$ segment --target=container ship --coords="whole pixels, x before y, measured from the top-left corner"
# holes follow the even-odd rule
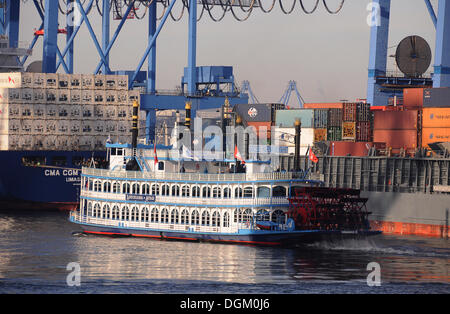
[[[125,143],[130,140],[132,102],[139,99],[140,94],[138,90],[128,90],[128,75],[118,75],[52,74],[25,72],[17,63],[17,56],[31,54],[28,50],[8,47],[8,38],[4,36],[0,39],[0,58],[1,62],[0,85],[0,160],[2,167],[0,174],[0,208],[37,210],[48,209],[72,209],[78,205],[81,166],[93,163],[98,167],[104,167],[106,155],[105,145],[108,140]]]
[[[369,217],[372,227],[385,233],[442,237],[449,237],[450,185],[450,88],[419,88],[404,90],[404,97],[387,106],[371,106],[363,101],[332,103],[306,103],[302,109],[275,110],[267,123],[275,137],[267,137],[267,141],[275,140],[280,147],[285,148],[280,156],[280,170],[289,171],[294,166],[294,121],[299,118],[302,122],[301,141],[302,168],[306,170],[312,178],[323,180],[326,187],[360,189],[363,195],[369,199],[367,205],[371,213]],[[248,120],[247,124],[261,129],[252,117],[244,115],[244,120]],[[255,110],[266,105],[254,105]],[[259,131],[260,136],[266,137],[266,133]],[[307,157],[314,155],[314,161]]]

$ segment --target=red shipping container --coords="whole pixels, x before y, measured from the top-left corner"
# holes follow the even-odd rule
[[[271,122],[269,121],[267,122],[247,122],[247,126],[253,126],[256,130],[256,131],[258,138],[270,139],[271,137]],[[267,137],[265,136],[267,133]]]
[[[411,130],[406,129],[402,130],[373,130],[373,142],[379,142],[386,143],[386,146],[395,149],[406,148],[404,149],[417,148],[418,138],[417,130],[413,129]]]
[[[329,155],[336,156],[367,156],[369,148],[373,146],[373,142],[353,142],[337,141],[335,142],[330,142]]]
[[[403,105],[406,107],[423,107],[423,96],[424,88],[408,88],[403,90]]]
[[[343,121],[346,122],[354,122],[356,121],[357,113],[357,104],[355,103],[344,103],[343,110]]]
[[[417,130],[418,124],[418,110],[409,110],[405,111],[374,111],[374,130]]]
[[[357,122],[356,127],[356,141],[359,142],[367,142],[371,141],[372,133],[370,122]]]

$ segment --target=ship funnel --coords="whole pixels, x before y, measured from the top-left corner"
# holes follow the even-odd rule
[[[133,158],[128,161],[126,165],[126,170],[136,171],[139,170],[139,165],[136,159],[137,158],[137,154],[136,152],[137,148],[138,128],[138,115],[139,105],[137,101],[134,101],[133,104],[132,125],[131,129],[132,135],[132,139],[131,143],[132,149],[132,154]]]
[[[189,130],[191,126],[191,102],[186,102],[185,109],[185,125]]]

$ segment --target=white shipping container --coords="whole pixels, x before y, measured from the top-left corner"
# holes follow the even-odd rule
[[[57,116],[57,106],[52,104],[49,104],[45,105],[45,118],[48,119],[55,119]]]
[[[101,150],[105,148],[106,141],[106,137],[104,136],[95,136],[94,139],[94,149],[99,150]]]
[[[120,121],[121,120],[127,119],[128,113],[127,106],[118,106],[117,113],[117,117]]]
[[[108,105],[110,106],[106,106],[104,113],[105,113],[105,118],[109,120],[115,120],[117,119],[117,115],[116,110],[117,112],[117,107],[112,105]]]
[[[33,73],[31,72],[22,72],[21,75],[21,87],[24,88],[33,88],[34,86]]]
[[[94,75],[90,74],[82,74],[81,77],[81,89],[84,90],[91,90],[95,88],[94,81]]]
[[[93,146],[92,140],[92,136],[81,136],[80,138],[79,149],[82,150],[91,150]]]
[[[115,90],[106,90],[105,95],[105,103],[108,104],[115,104],[118,100],[118,92]]]
[[[48,149],[51,150],[56,148],[56,135],[49,135],[44,138],[44,149]]]
[[[33,73],[33,88],[45,88],[45,84],[46,74],[44,73]]]
[[[20,106],[19,104],[20,110],[20,117],[23,119],[32,119],[33,117],[34,109],[33,111],[33,106],[29,104],[21,104]]]
[[[106,121],[106,126],[105,133],[109,135],[116,135],[117,133],[118,126],[118,122],[116,121]]]
[[[59,85],[58,80],[58,74],[54,73],[45,73],[45,88],[48,89],[57,89]]]
[[[94,119],[94,105],[90,105],[88,104],[84,105],[84,103],[81,107],[83,120],[84,119]]]
[[[32,149],[38,150],[42,150],[44,147],[44,139],[45,137],[41,135],[34,135],[33,138],[33,145]]]
[[[81,134],[81,121],[77,120],[71,120],[69,125],[70,125],[69,133],[72,135],[76,135]]]
[[[82,85],[82,75],[80,74],[72,74],[71,76],[70,74],[69,87],[69,88],[73,90],[77,90],[81,89]]]
[[[60,121],[56,121],[56,134],[59,135],[65,135],[69,134],[69,129],[70,125],[69,120],[58,120]]]
[[[275,141],[277,140],[279,141],[278,145],[282,146],[286,146],[295,147],[295,128],[287,128],[275,127]],[[301,131],[300,142],[300,146],[308,146],[308,145],[312,147],[314,144],[314,128],[302,128]]]
[[[70,105],[57,105],[58,114],[58,118],[61,119],[69,119],[70,107]]]
[[[33,102],[35,103],[39,103],[43,104],[47,102],[47,98],[46,100],[47,95],[46,90],[42,88],[35,88],[32,90],[33,98]]]
[[[97,104],[103,104],[105,102],[106,98],[106,92],[104,90],[100,90],[96,89],[95,91],[94,89],[94,103]]]
[[[19,138],[19,142],[18,146],[22,149],[23,149],[27,150],[32,149],[33,143],[33,136],[29,135],[23,135]]]
[[[21,88],[20,91],[20,102],[23,103],[31,103],[33,100],[33,89],[29,88]]]
[[[45,120],[40,120],[40,119],[38,120],[33,120],[32,123],[33,128],[32,133],[38,135],[40,135],[45,134],[46,128],[46,124],[47,124]]]
[[[69,140],[68,136],[67,136],[59,135],[61,136],[57,136],[56,141],[56,148],[60,150],[68,150],[69,146]]]
[[[82,134],[87,135],[93,134],[94,132],[94,121],[87,120],[83,120],[82,122],[81,120],[81,128]]]
[[[33,115],[35,119],[45,119],[45,111],[46,105],[42,104],[35,104],[31,107],[33,108]]]
[[[97,119],[104,119],[104,114],[106,107],[105,105],[101,104],[99,105],[94,105],[94,118]]]
[[[8,150],[10,149],[9,144],[9,135],[0,133],[0,150],[3,151]]]
[[[106,126],[106,121],[102,120],[98,120],[94,122],[94,134],[97,135],[101,135],[105,134]]]
[[[78,136],[71,136],[69,139],[69,146],[71,150],[79,150],[80,141]]]
[[[66,89],[58,89],[58,91],[57,95],[58,95],[57,99],[57,103],[60,104],[66,104],[70,103],[71,100],[70,95],[70,90]]]
[[[11,103],[20,103],[21,94],[20,89],[16,88],[10,88],[8,92],[8,102]]]
[[[7,103],[0,103],[0,119],[8,119],[9,117],[9,104]]]
[[[118,80],[118,76],[116,75],[105,75],[105,89],[108,90],[117,90],[118,88],[118,83],[117,85]]]
[[[82,91],[77,89],[74,89],[70,90],[70,103],[73,104],[81,104],[82,102]]]
[[[49,104],[55,104],[57,103],[58,95],[58,90],[56,89],[46,89],[46,103]]]
[[[83,104],[94,104],[94,91],[92,90],[88,90],[82,89],[81,102]]]
[[[46,120],[46,133],[49,135],[55,135],[57,131],[57,127],[56,122],[55,120]]]
[[[120,90],[128,90],[128,75],[118,75],[117,78],[117,89]]]
[[[9,133],[9,134],[16,135],[20,135],[21,133],[21,120],[19,119],[9,119],[8,123]]]
[[[58,88],[61,89],[68,89],[70,84],[70,79],[71,75],[69,74],[63,74],[61,73],[57,75],[58,77]]]
[[[0,73],[0,88],[20,88],[22,83],[22,79],[21,74],[20,72],[11,72],[7,73]]]
[[[94,75],[94,88],[96,91],[104,89],[102,90],[104,90],[106,86],[106,79],[105,75]]]
[[[8,112],[9,118],[15,119],[16,118],[20,118],[20,105],[16,103],[11,103],[10,105],[9,103],[9,108]]]
[[[4,118],[0,119],[0,134],[9,134],[9,119],[2,119]]]
[[[70,105],[69,113],[69,117],[70,119],[74,119],[76,120],[81,118],[82,114],[82,106],[80,105]]]
[[[9,135],[8,138],[8,143],[9,149],[13,150],[17,150],[19,147],[19,140],[20,136],[18,135]]]
[[[126,133],[130,132],[130,126],[127,122],[121,121],[119,121],[118,126],[118,134],[120,134],[122,135]]]
[[[128,102],[128,90],[121,90],[117,92],[117,103],[119,103],[121,105],[126,105]]]
[[[34,121],[30,120],[28,120],[22,119],[24,120],[20,120],[21,128],[21,134],[32,134],[32,129],[33,127],[32,122]]]

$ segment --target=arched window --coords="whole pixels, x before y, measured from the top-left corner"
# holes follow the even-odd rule
[[[94,206],[93,216],[97,218],[101,216],[100,207],[100,206],[97,202]]]
[[[201,225],[204,226],[209,226],[210,224],[210,215],[208,211],[206,209],[205,212],[204,210],[202,214]]]
[[[161,187],[161,195],[164,196],[169,196],[169,185],[167,184],[163,184]]]
[[[200,197],[200,187],[198,186],[193,186],[192,189],[192,197]]]
[[[267,210],[261,209],[257,211],[256,216],[256,221],[269,221],[270,219],[270,214]]]
[[[94,191],[96,192],[100,192],[101,190],[101,184],[99,180],[95,180],[94,183]]]
[[[253,188],[251,187],[245,187],[243,193],[243,197],[246,198],[253,198]]]
[[[127,206],[123,206],[125,207],[122,207],[122,215],[121,220],[129,220],[129,208]]]
[[[103,207],[103,218],[110,219],[111,219],[111,217],[110,206],[106,204]]]
[[[148,207],[144,207],[141,212],[141,221],[144,222],[148,222],[149,220],[149,211]]]
[[[202,190],[202,197],[205,198],[210,198],[211,194],[211,190],[210,187],[206,186],[204,186]]]
[[[172,188],[172,194],[170,195],[175,196],[177,196],[177,198],[180,194],[180,189],[179,185],[173,185]]]
[[[183,209],[181,213],[181,218],[180,223],[183,224],[189,224],[189,213],[187,209]]]
[[[270,198],[270,189],[269,187],[261,186],[257,188],[257,197],[260,198]]]
[[[211,220],[211,226],[216,227],[216,226],[220,226],[220,215],[218,211],[216,210],[212,213]]]
[[[229,187],[225,187],[223,191],[223,197],[226,198],[231,198],[231,189]]]
[[[272,192],[272,196],[275,197],[286,197],[286,188],[282,186],[274,186]]]
[[[221,198],[221,191],[220,187],[216,187],[218,186],[214,187],[213,186],[212,193],[212,197],[215,198]]]
[[[242,209],[238,208],[234,210],[234,220],[233,218],[234,223],[240,222],[241,220],[241,210]]]
[[[147,195],[151,194],[150,193],[150,185],[148,183],[144,183],[142,186],[142,194]]]
[[[242,188],[238,187],[237,187],[235,189],[235,198],[241,198],[243,197],[243,193]]]
[[[223,216],[223,227],[229,227],[230,223],[230,219],[229,214],[228,212],[225,212]]]
[[[252,212],[250,208],[248,208],[244,210],[242,216],[242,222],[250,222],[252,217]]]
[[[114,220],[119,219],[119,208],[116,204],[114,207],[113,205],[112,214],[112,219]]]
[[[161,215],[160,220],[161,223],[168,223],[169,221],[169,214],[167,208],[163,208],[161,211]]]
[[[105,181],[103,185],[103,192],[110,193],[111,191],[111,182],[107,181]]]
[[[188,185],[183,185],[181,189],[181,196],[184,197],[189,197],[190,195],[190,189]]]
[[[151,185],[151,194],[154,195],[159,195],[159,185],[155,183]]]
[[[138,209],[135,205],[134,207],[132,207],[131,211],[130,220],[133,221],[138,221],[139,216]]]
[[[122,193],[129,194],[130,194],[130,184],[127,182],[126,182],[122,184]]]
[[[133,183],[132,186],[132,194],[140,194],[140,187],[138,183]]]
[[[151,209],[151,216],[150,218],[152,223],[157,222],[159,221],[158,216],[158,209],[155,207]]]
[[[172,224],[178,224],[179,222],[179,213],[177,209],[175,208],[176,209],[172,209],[171,214],[171,220],[170,220]]]
[[[120,186],[119,182],[114,182],[112,186],[112,192],[115,193],[120,193]]]
[[[283,211],[279,210],[275,210],[272,214],[272,222],[280,223],[284,223],[285,221],[285,215]]]
[[[191,214],[191,224],[198,225],[199,225],[200,221],[199,220],[199,212],[197,210],[193,210]]]

